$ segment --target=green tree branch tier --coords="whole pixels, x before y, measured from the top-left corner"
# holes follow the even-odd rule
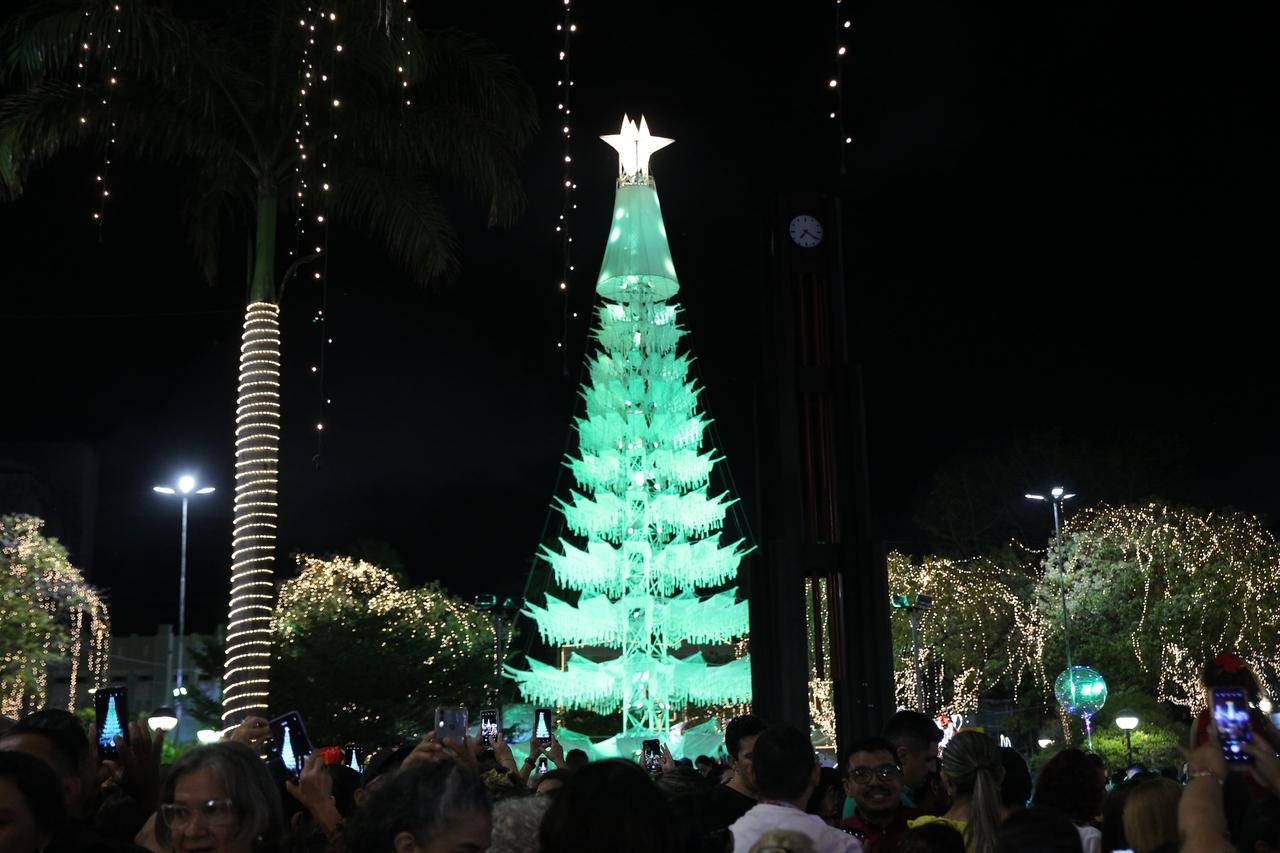
[[[648,172],[648,154],[670,142],[649,136],[647,126],[624,121],[622,133],[605,139],[619,149],[621,164],[613,215],[596,292],[601,298],[594,335],[599,348],[589,360],[589,377],[582,387],[586,415],[577,420],[578,449],[566,462],[578,487],[556,505],[574,536],[541,549],[565,598],[548,594],[542,604],[527,600],[523,612],[535,621],[543,641],[556,646],[588,646],[608,652],[593,659],[573,652],[563,669],[530,659],[528,669],[506,668],[526,700],[539,704],[608,714],[622,709],[622,738],[667,734],[674,714],[686,704],[742,703],[750,700],[750,656],[711,666],[695,644],[725,644],[748,632],[747,604],[731,586],[745,551],[743,541],[722,543],[720,533],[731,497],[708,491],[713,467],[721,461],[703,443],[708,421],[699,406],[700,390],[689,377],[690,357],[678,352],[682,336],[677,306],[668,302],[679,290],[656,189]]]

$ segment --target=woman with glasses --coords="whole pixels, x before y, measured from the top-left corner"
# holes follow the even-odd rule
[[[156,830],[158,843],[176,853],[276,853],[281,847],[283,825],[279,795],[268,771],[251,748],[236,742],[223,742],[193,749],[176,762],[164,785]]]

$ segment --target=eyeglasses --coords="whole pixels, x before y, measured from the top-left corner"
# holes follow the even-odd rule
[[[876,767],[856,767],[848,773],[848,778],[859,784],[866,784],[876,777],[883,781],[887,781],[900,775],[902,770],[897,764],[883,764]]]
[[[199,815],[208,826],[224,826],[233,821],[238,815],[238,810],[230,798],[209,800],[196,805],[169,803],[160,805],[160,814],[166,826],[176,829],[188,826]]]

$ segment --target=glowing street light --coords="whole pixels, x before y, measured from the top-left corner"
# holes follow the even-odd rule
[[[176,487],[158,485],[153,487],[154,492],[166,495],[181,495],[181,543],[178,633],[178,655],[173,692],[175,713],[180,715],[182,708],[182,701],[187,692],[184,683],[185,609],[187,549],[188,533],[188,503],[190,495],[208,495],[216,490],[211,486],[197,487],[197,482],[194,476],[185,473],[177,479]]]
[[[174,708],[167,706],[159,706],[148,719],[148,725],[152,731],[168,732],[174,729],[178,724],[178,720]]]
[[[1037,742],[1041,749],[1046,749],[1055,743],[1054,739],[1050,738],[1040,738]]]
[[[1127,710],[1123,710],[1116,715],[1115,720],[1115,724],[1125,732],[1128,757],[1128,767],[1133,767],[1133,753],[1131,741],[1131,733],[1139,724],[1139,719],[1134,712]]]

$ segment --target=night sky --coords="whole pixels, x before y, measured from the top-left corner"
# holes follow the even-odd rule
[[[577,273],[569,307],[585,318],[608,223],[617,158],[597,135],[616,132],[623,112],[646,115],[653,133],[677,139],[652,160],[705,396],[748,513],[758,506],[752,389],[759,376],[760,288],[768,285],[768,223],[778,193],[811,190],[841,193],[846,218],[845,251],[854,352],[865,371],[875,536],[885,545],[918,551],[936,545],[920,516],[955,494],[938,488],[954,472],[1010,492],[991,535],[1048,526],[1019,496],[1061,478],[1088,502],[1153,496],[1280,517],[1280,459],[1273,436],[1280,396],[1272,303],[1276,132],[1262,24],[1240,10],[1103,4],[852,3],[845,73],[849,174],[837,177],[829,90],[836,36],[832,3],[791,4],[748,13],[746,4],[579,1],[573,54]],[[567,375],[559,349],[559,120],[555,117],[559,3],[421,4],[421,23],[480,31],[511,53],[538,94],[544,128],[521,162],[530,208],[515,228],[487,231],[477,210],[459,209],[461,277],[440,291],[418,290],[360,240],[335,227],[332,238],[326,432],[317,460],[316,294],[298,286],[285,295],[285,408],[280,569],[291,572],[291,552],[341,550],[360,540],[389,544],[414,580],[438,579],[456,593],[519,592],[543,529],[574,410],[586,325],[571,324]],[[70,154],[36,174],[21,202],[1,204],[7,408],[0,441],[61,441],[89,446],[100,466],[94,551],[72,555],[110,595],[117,631],[149,631],[176,611],[178,513],[149,487],[190,469],[219,489],[192,512],[189,625],[207,631],[221,619],[227,593],[234,396],[244,276],[232,263],[214,289],[202,284],[178,230],[176,175],[131,162],[118,166],[101,243],[90,219],[93,157]]]

